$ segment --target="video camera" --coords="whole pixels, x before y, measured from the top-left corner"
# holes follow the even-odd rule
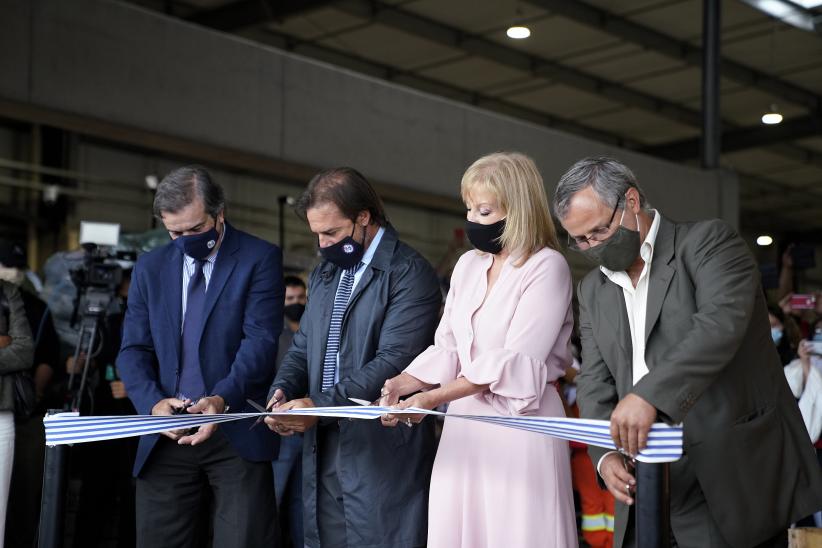
[[[111,305],[116,302],[117,294],[123,279],[123,268],[134,264],[136,252],[115,251],[119,238],[120,225],[105,223],[93,223],[81,221],[80,243],[84,250],[82,262],[69,271],[71,279],[77,290],[71,322],[72,328],[76,325],[79,317],[79,331],[73,357],[73,363],[83,363],[79,388],[74,387],[75,369],[69,376],[67,392],[67,409],[79,411],[87,383],[89,364],[101,351],[106,337],[106,326],[108,317],[118,312],[120,308]]]
[[[77,316],[105,316],[112,301],[115,297],[123,278],[123,264],[132,265],[136,259],[136,251],[113,251],[119,238],[119,224],[81,222],[80,242],[85,252],[83,263],[70,271],[71,280],[77,289],[77,298],[72,319],[72,326],[76,323]]]

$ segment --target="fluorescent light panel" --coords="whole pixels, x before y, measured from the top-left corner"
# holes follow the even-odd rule
[[[789,0],[794,3],[799,5],[807,9],[812,9],[817,7],[822,6],[822,0]]]

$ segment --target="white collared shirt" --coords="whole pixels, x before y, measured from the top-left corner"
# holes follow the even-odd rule
[[[649,372],[645,359],[645,338],[647,303],[649,279],[656,237],[658,232],[661,216],[656,210],[652,210],[653,220],[645,239],[640,248],[640,256],[645,263],[635,288],[629,276],[625,271],[611,271],[603,266],[599,267],[609,280],[622,288],[630,327],[632,347],[632,379],[634,385]]]
[[[635,288],[629,276],[625,271],[613,271],[601,265],[600,269],[609,280],[622,288],[624,297],[631,335],[632,347],[632,379],[634,385],[649,372],[645,359],[645,337],[647,302],[649,279],[655,243],[659,227],[661,216],[656,210],[652,210],[653,220],[645,239],[640,248],[640,256],[645,263]],[[595,467],[599,475],[601,463],[612,451],[602,456]]]
[[[371,243],[369,245],[360,261],[360,265],[354,275],[354,279],[351,291],[351,296],[353,296],[356,287],[367,267],[372,260],[378,246],[385,231],[384,227],[380,227]],[[339,382],[339,350],[336,356],[337,365],[335,371],[334,380],[335,384]],[[337,290],[339,290],[339,285],[342,281],[343,276],[341,274]]]

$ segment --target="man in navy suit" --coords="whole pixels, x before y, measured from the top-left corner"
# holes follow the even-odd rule
[[[134,268],[117,367],[139,414],[168,415],[181,412],[210,414],[249,411],[248,398],[263,404],[273,377],[283,314],[282,256],[279,248],[238,230],[226,222],[223,190],[202,167],[190,166],[171,171],[158,186],[153,209],[173,241],[140,257]],[[263,427],[251,428],[248,420],[201,427],[195,432],[176,431],[141,437],[134,469],[137,480],[137,547],[192,546],[207,538],[200,509],[209,507],[205,493],[210,487],[214,501],[213,545],[223,547],[276,546],[276,508],[270,462],[276,455],[278,439]]]

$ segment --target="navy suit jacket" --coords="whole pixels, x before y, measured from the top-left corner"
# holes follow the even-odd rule
[[[200,365],[208,394],[222,396],[232,412],[254,411],[246,402],[247,397],[265,406],[267,393],[275,374],[278,338],[282,328],[284,295],[281,252],[279,248],[229,226],[220,247],[206,294],[205,314],[199,348]],[[182,284],[183,254],[170,243],[141,256],[134,267],[117,366],[130,398],[139,414],[149,414],[156,402],[176,395],[181,363]],[[279,439],[262,426],[249,430],[249,421],[244,420],[219,425],[232,445],[243,458],[252,461],[266,461],[276,457]],[[140,439],[133,474],[139,474],[160,435],[147,435]]]

